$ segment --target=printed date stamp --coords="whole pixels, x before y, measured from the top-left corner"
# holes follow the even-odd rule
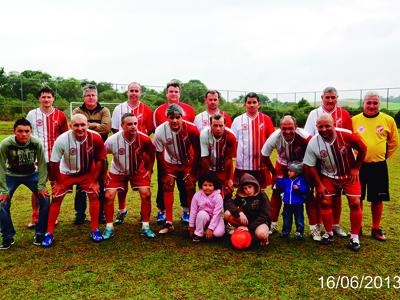
[[[356,276],[339,275],[337,276],[322,276],[317,279],[319,280],[321,289],[386,289],[400,289],[400,275],[386,276],[372,276],[368,275]]]

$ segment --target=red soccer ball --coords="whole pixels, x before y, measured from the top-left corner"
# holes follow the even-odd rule
[[[236,229],[231,236],[231,242],[233,246],[237,249],[242,250],[240,249],[245,249],[249,247],[250,247],[252,241],[252,237],[250,233],[246,230]]]

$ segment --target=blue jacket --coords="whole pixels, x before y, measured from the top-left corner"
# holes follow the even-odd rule
[[[303,176],[299,176],[294,179],[293,180],[289,178],[277,178],[276,184],[278,188],[284,191],[284,193],[283,202],[289,204],[303,204],[305,201],[309,189],[308,185],[305,180]],[[297,185],[299,188],[296,190],[293,189],[293,185]]]

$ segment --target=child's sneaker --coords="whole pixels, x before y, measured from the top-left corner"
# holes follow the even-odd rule
[[[181,220],[183,224],[189,224],[189,219],[190,217],[189,212],[185,211],[182,212],[182,216]]]
[[[44,236],[41,234],[36,234],[34,237],[33,244],[36,246],[41,246],[44,239]]]
[[[90,236],[91,236],[92,241],[97,242],[99,242],[103,241],[103,237],[99,229],[97,228],[96,230],[91,232]]]
[[[299,232],[296,232],[295,235],[295,239],[298,240],[303,240],[303,234]]]
[[[3,241],[1,245],[0,246],[0,250],[6,250],[10,248],[12,244],[13,245],[15,243],[14,238],[10,238],[12,239],[3,239]]]
[[[201,241],[201,238],[195,234],[193,234],[193,239],[191,240],[195,243],[197,243]]]
[[[166,234],[174,231],[174,227],[173,224],[169,223],[165,223],[162,228],[159,232],[159,234]]]
[[[269,235],[271,235],[278,232],[278,226],[277,222],[272,222],[271,225],[270,232],[269,230]]]
[[[233,233],[236,228],[236,227],[229,223],[227,223],[226,226],[225,230],[228,235],[232,235]]]

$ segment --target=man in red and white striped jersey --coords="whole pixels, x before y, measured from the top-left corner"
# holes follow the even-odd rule
[[[137,130],[138,130],[149,136],[154,131],[153,120],[153,112],[147,105],[140,101],[140,97],[142,96],[141,90],[141,86],[138,82],[133,82],[128,85],[128,89],[127,93],[128,97],[128,101],[122,103],[117,106],[114,110],[112,114],[112,131],[115,133],[122,129],[121,118],[126,113],[130,113],[134,114],[137,118]],[[126,196],[128,189],[128,185],[122,190],[118,190],[118,212],[115,223],[118,224],[123,224],[126,214],[127,216],[126,203]],[[145,154],[143,159],[147,159],[147,155]]]
[[[127,189],[129,181],[133,190],[138,190],[141,200],[142,234],[149,238],[154,238],[155,236],[149,225],[151,209],[151,198],[150,183],[155,157],[155,149],[149,137],[145,134],[137,129],[138,123],[137,117],[131,113],[127,113],[122,116],[121,121],[122,131],[117,132],[106,141],[105,145],[107,153],[113,155],[111,166],[106,184],[105,205],[106,228],[103,234],[103,239],[110,239],[114,234],[113,222],[114,206],[114,201],[117,191]],[[143,160],[143,156],[145,152],[149,159]]]
[[[174,197],[173,194],[175,180],[181,179],[184,183],[187,196],[187,203],[190,208],[191,200],[195,192],[195,186],[197,171],[200,155],[199,131],[195,125],[183,120],[183,109],[177,104],[171,104],[166,111],[167,121],[165,122],[156,129],[153,142],[156,148],[156,156],[162,171],[162,182],[164,194],[164,202],[166,213],[166,222],[158,233],[163,234],[174,231],[172,214]]]
[[[93,241],[99,242],[103,239],[98,227],[100,205],[99,200],[99,185],[98,181],[104,170],[106,155],[105,148],[101,136],[97,133],[88,129],[88,121],[85,115],[79,114],[74,114],[71,119],[71,130],[64,133],[57,139],[54,145],[50,161],[50,180],[55,181],[52,187],[52,200],[50,207],[47,232],[42,243],[43,247],[51,247],[53,240],[54,226],[60,211],[61,204],[66,193],[72,192],[73,185],[79,185],[82,191],[87,193],[89,200],[89,210],[91,218],[91,237]]]
[[[153,117],[153,124],[155,128],[167,121],[166,112],[168,106],[175,103],[181,107],[183,112],[182,119],[189,122],[193,122],[195,118],[195,112],[193,108],[188,104],[184,103],[180,101],[181,91],[181,87],[178,81],[172,81],[167,84],[166,90],[166,94],[167,102],[158,107],[154,112]],[[162,187],[163,185],[161,181],[162,175],[162,171],[159,164],[159,162],[157,159],[157,171],[158,189],[156,201],[159,210],[157,216],[157,223],[162,225],[165,221],[165,212]],[[182,222],[188,224],[189,222],[189,207],[186,201],[187,197],[184,182],[178,179],[177,184],[180,196],[180,201],[182,209]]]
[[[228,196],[232,194],[233,190],[233,164],[232,159],[236,154],[236,148],[237,142],[234,133],[229,128],[225,127],[225,119],[223,115],[217,113],[210,116],[211,126],[204,128],[200,134],[201,160],[201,173],[204,174],[208,172],[212,173],[220,182],[222,186],[222,195]]]
[[[321,96],[322,101],[322,105],[315,109],[310,112],[305,125],[304,129],[313,136],[318,133],[316,125],[317,118],[323,114],[330,114],[332,117],[334,122],[334,126],[338,128],[344,128],[353,131],[352,124],[352,120],[350,115],[348,111],[338,106],[337,105],[338,94],[336,88],[332,87],[327,87],[323,90],[323,94]],[[342,207],[341,195],[339,195],[334,199],[332,208],[333,208],[334,223],[333,230],[334,234],[343,237],[347,236],[346,232],[340,227],[340,222]],[[320,229],[317,223],[313,224],[310,221],[310,230],[313,231]],[[315,202],[310,202],[310,208],[314,205],[313,210],[318,213],[318,209]],[[318,220],[318,217],[315,219]]]
[[[234,177],[234,182],[235,186],[238,186],[239,180],[244,173],[249,173],[257,179],[262,189],[264,189],[271,184],[271,177],[269,172],[266,168],[265,164],[262,163],[262,158],[261,149],[268,137],[273,133],[275,129],[271,120],[270,117],[260,112],[259,109],[261,105],[259,97],[256,93],[251,92],[245,96],[244,105],[247,112],[235,118],[232,125],[232,130],[235,134],[238,142],[236,167]]]
[[[262,153],[267,167],[273,176],[273,184],[278,176],[283,177],[281,176],[288,177],[288,164],[295,162],[302,162],[308,143],[311,138],[310,134],[297,126],[297,120],[289,114],[281,119],[279,128],[269,137],[263,146]],[[272,194],[270,207],[271,211],[271,225],[270,234],[278,231],[278,227],[277,223],[282,202],[281,196],[280,195],[282,191],[274,188]],[[275,148],[277,152],[277,160],[274,168],[270,158],[271,153]],[[312,232],[313,239],[319,241],[321,238],[319,231]],[[308,203],[311,201],[306,202],[308,213]],[[315,213],[311,213],[311,217],[315,215]],[[310,192],[309,199],[312,195]]]
[[[359,178],[359,171],[366,154],[367,147],[358,136],[345,129],[335,128],[333,118],[328,114],[324,114],[318,117],[317,122],[318,134],[313,137],[308,144],[304,160],[305,172],[309,174],[314,180],[319,201],[320,201],[321,215],[326,231],[319,243],[328,244],[333,241],[333,224],[332,205],[333,197],[341,194],[342,189],[344,191],[348,199],[350,210],[351,238],[349,248],[354,251],[360,250],[359,232],[362,222],[362,212],[360,204],[361,188]],[[352,151],[357,150],[357,157],[356,160]],[[317,166],[321,167],[319,172]]]
[[[196,116],[194,120],[194,124],[196,125],[200,132],[201,132],[203,128],[210,126],[210,117],[215,114],[219,114],[223,116],[225,121],[225,127],[231,128],[232,121],[229,115],[218,108],[220,100],[220,93],[216,90],[208,90],[204,99],[206,106],[206,110]]]
[[[40,104],[39,108],[29,111],[27,117],[32,126],[32,136],[39,138],[43,145],[45,154],[46,163],[49,163],[52,149],[56,139],[63,133],[68,130],[68,123],[64,112],[58,109],[53,107],[53,105],[55,98],[54,91],[48,87],[44,87],[38,92],[38,97]],[[28,225],[28,228],[34,228],[38,221],[39,215],[36,197],[32,194],[31,198],[32,202],[32,214],[31,221]]]

